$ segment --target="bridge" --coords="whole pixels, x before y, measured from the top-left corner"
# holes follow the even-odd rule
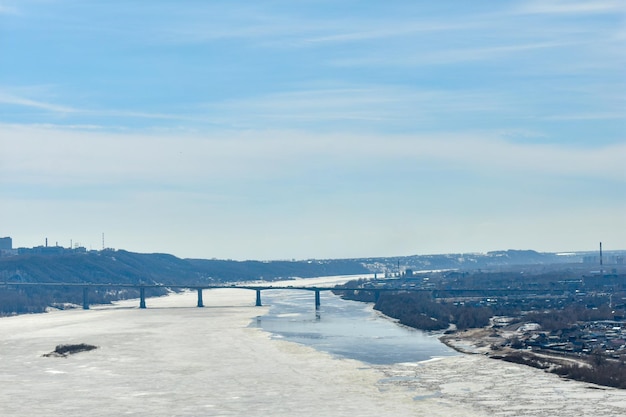
[[[56,282],[52,283],[30,282],[0,282],[0,287],[6,286],[41,287],[67,287],[82,288],[83,296],[83,309],[88,310],[90,306],[89,299],[89,290],[99,288],[130,288],[139,290],[139,308],[143,309],[147,308],[146,299],[146,289],[154,288],[171,289],[188,289],[197,291],[197,307],[204,307],[203,290],[220,289],[239,289],[252,290],[256,292],[256,306],[262,306],[261,291],[268,290],[297,290],[314,292],[315,309],[319,310],[321,305],[320,296],[321,291],[356,291],[373,293],[375,302],[379,299],[381,292],[420,292],[429,293],[436,297],[446,294],[459,296],[463,294],[485,295],[487,291],[491,296],[508,295],[512,293],[531,294],[536,294],[538,290],[508,289],[444,289],[422,288],[374,288],[352,287],[294,286],[248,285],[207,285],[157,284],[114,284],[74,283]],[[550,295],[555,295],[553,290]]]
[[[319,309],[321,304],[320,299],[320,292],[327,291],[338,290],[338,288],[332,287],[295,286],[247,285],[201,285],[159,284],[105,284],[56,282],[52,283],[30,282],[0,282],[0,286],[35,287],[67,287],[82,288],[83,294],[83,309],[88,310],[90,306],[89,299],[89,290],[99,288],[130,288],[139,290],[139,308],[143,309],[147,308],[146,299],[146,290],[152,288],[175,289],[184,289],[195,290],[197,293],[197,307],[204,307],[203,294],[203,290],[220,289],[241,289],[252,290],[256,292],[256,306],[262,306],[261,291],[266,290],[300,290],[311,291],[315,293],[315,308]],[[363,288],[341,288],[341,290],[363,291]],[[376,300],[380,291],[391,291],[387,289],[382,289],[378,290],[370,290],[376,292]]]

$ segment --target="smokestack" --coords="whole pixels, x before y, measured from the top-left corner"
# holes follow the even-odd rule
[[[600,273],[602,276],[603,272],[603,264],[602,247],[602,243],[601,241],[599,245],[600,253]]]

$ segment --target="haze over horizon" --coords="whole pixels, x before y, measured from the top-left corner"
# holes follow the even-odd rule
[[[607,250],[626,250],[626,2],[608,1],[398,2],[243,2],[153,1],[148,4],[65,0],[0,0],[0,219],[0,236],[12,236],[15,247],[73,243],[100,250],[103,231],[107,246],[137,252],[163,252],[186,258],[271,259],[346,258],[529,249],[545,252],[594,251],[601,240]]]

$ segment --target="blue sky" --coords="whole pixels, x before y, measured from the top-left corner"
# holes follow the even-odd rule
[[[167,252],[183,257],[250,259],[333,258],[525,249],[544,251],[595,250],[600,240],[607,249],[626,249],[626,3],[619,1],[397,1],[393,2],[269,1],[156,1],[0,0],[0,235],[13,236],[15,246],[76,243],[99,250],[103,232],[107,246],[142,252]]]

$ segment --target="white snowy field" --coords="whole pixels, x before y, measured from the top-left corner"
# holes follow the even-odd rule
[[[204,291],[205,308],[196,308],[196,292],[147,300],[148,309],[138,309],[136,300],[120,302],[113,306],[0,319],[0,416],[107,416],[128,415],[151,416],[306,416],[596,416],[626,416],[626,392],[565,380],[538,370],[477,356],[459,356],[421,363],[375,366],[352,360],[338,359],[310,348],[281,340],[273,340],[259,328],[247,327],[254,318],[266,312],[267,307],[254,307],[255,292],[236,289]],[[85,343],[97,345],[98,349],[61,358],[41,356],[60,344]]]

